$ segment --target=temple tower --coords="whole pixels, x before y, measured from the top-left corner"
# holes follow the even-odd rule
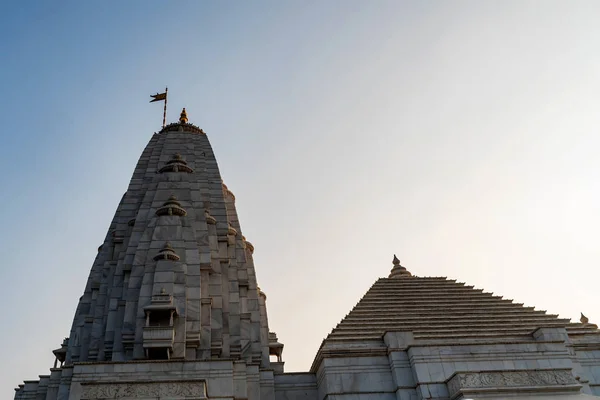
[[[272,398],[273,371],[282,372],[281,345],[269,331],[264,294],[259,290],[252,258],[253,246],[243,236],[236,212],[234,195],[223,183],[212,148],[204,131],[189,123],[184,109],[178,122],[167,126],[153,136],[140,157],[127,190],[120,202],[103,244],[99,248],[83,294],[78,304],[69,337],[55,353],[63,368],[55,364],[55,377],[47,379],[57,386],[57,399],[102,398],[104,391],[169,391],[167,384],[176,378],[180,382],[192,382],[185,387],[192,391],[183,397],[202,398],[211,387],[209,375],[185,372],[202,370],[219,371],[219,380],[214,395],[235,398]],[[126,386],[115,386],[114,382],[103,385],[98,382],[109,369],[125,365],[130,377]],[[19,390],[16,399],[27,398],[25,390]],[[278,362],[270,363],[269,353],[278,356]],[[178,389],[161,397],[176,396]]]

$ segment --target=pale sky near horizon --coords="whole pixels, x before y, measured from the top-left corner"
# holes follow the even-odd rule
[[[13,2],[2,5],[0,32],[2,146],[0,150],[2,222],[0,233],[1,279],[4,289],[0,336],[5,356],[0,368],[1,398],[11,398],[18,383],[48,373],[53,361],[52,352],[68,334],[77,303],[96,253],[143,148],[162,122],[162,104],[149,104],[149,95],[169,87],[169,121],[174,121],[184,105],[192,122],[207,131],[226,184],[234,192],[243,233],[253,244],[258,283],[266,293],[270,327],[283,343],[287,371],[307,371],[323,338],[343,318],[378,277],[388,276],[394,252],[415,276],[446,276],[576,321],[583,311],[593,323],[600,323],[599,283],[600,125],[600,3],[593,1],[386,1],[382,0],[137,2]]]

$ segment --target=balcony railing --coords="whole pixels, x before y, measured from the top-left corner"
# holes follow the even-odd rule
[[[143,334],[143,346],[147,348],[152,347],[172,347],[174,339],[175,334],[174,327],[170,326],[150,326],[148,327],[144,327]]]

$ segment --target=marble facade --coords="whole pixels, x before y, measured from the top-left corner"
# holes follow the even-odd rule
[[[484,398],[587,400],[600,396],[600,330],[583,317],[580,323],[573,323],[449,279],[413,276],[395,256],[389,277],[379,279],[322,343],[308,372],[284,373],[283,346],[269,326],[265,295],[258,287],[252,254],[254,246],[242,235],[232,192],[223,183],[206,132],[188,122],[185,112],[178,123],[170,124],[153,136],[142,154],[93,265],[68,338],[54,351],[57,361],[48,374],[18,386],[14,400],[188,399],[275,400],[402,400]]]

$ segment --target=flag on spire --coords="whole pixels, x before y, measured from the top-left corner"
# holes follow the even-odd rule
[[[167,92],[163,92],[165,93],[158,93],[154,95],[151,95],[152,100],[150,102],[160,101],[162,100],[166,100],[167,96]]]
[[[150,102],[160,101],[164,100],[163,122],[162,126],[165,127],[166,123],[167,100],[167,98],[168,88],[165,88],[165,92],[163,93],[158,93],[154,95],[150,95],[152,99]]]

